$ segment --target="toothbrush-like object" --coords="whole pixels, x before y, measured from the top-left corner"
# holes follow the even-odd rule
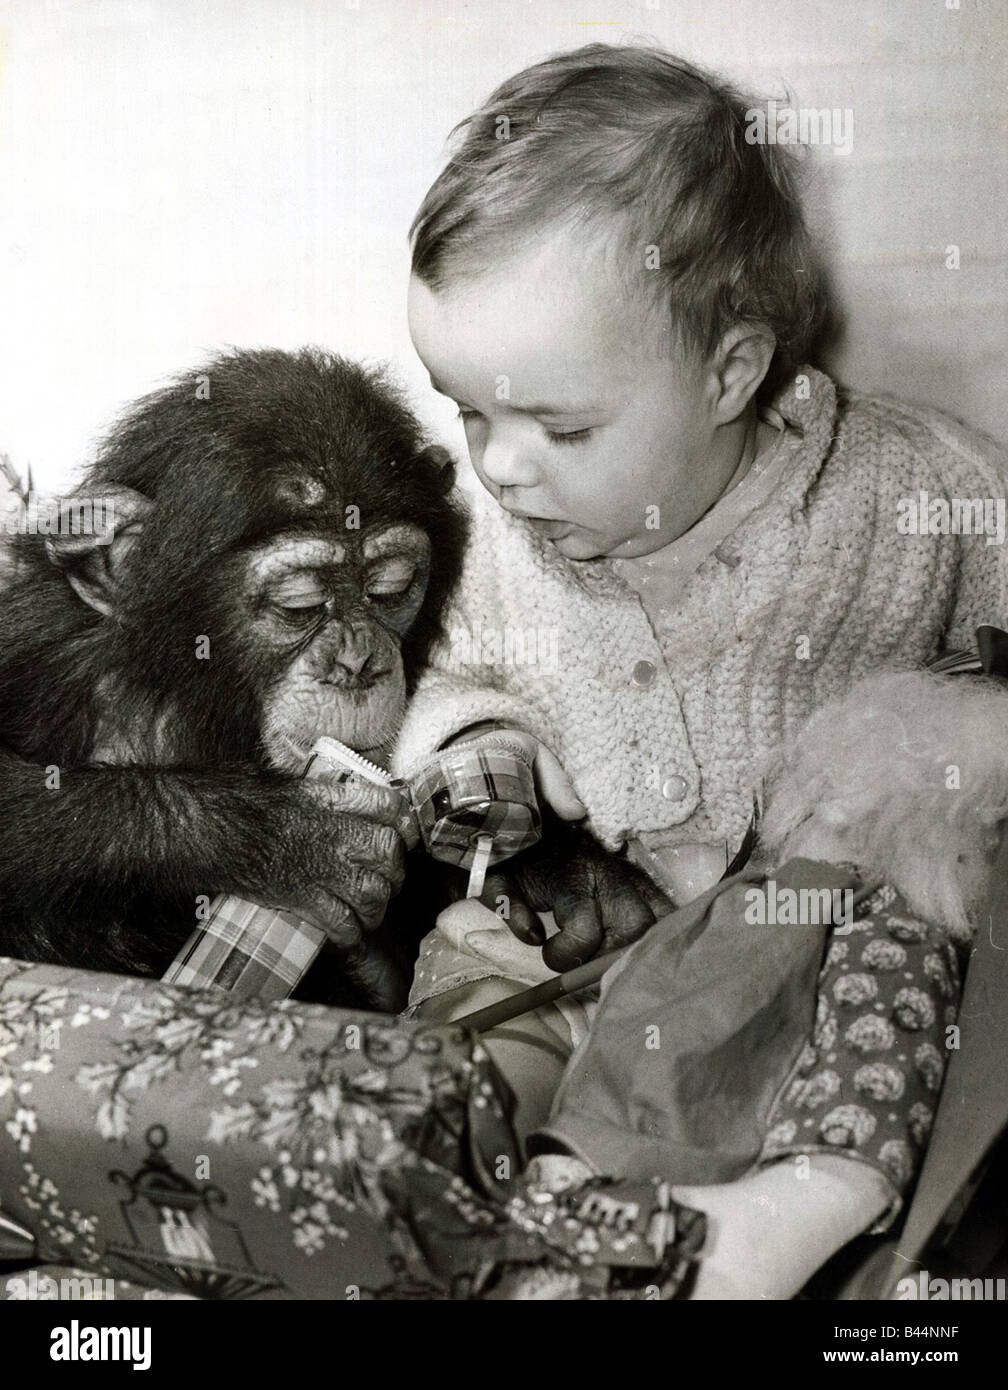
[[[393,779],[389,773],[344,744],[330,737],[321,737],[314,743],[305,772],[305,776],[311,776],[311,770],[317,759],[321,759],[331,767],[340,767],[349,773],[375,785],[388,787],[393,785]]]

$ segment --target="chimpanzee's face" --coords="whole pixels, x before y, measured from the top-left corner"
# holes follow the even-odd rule
[[[112,534],[49,536],[45,549],[79,599],[105,619],[107,688],[94,747],[173,766],[257,761],[300,774],[316,738],[330,736],[373,758],[391,748],[406,699],[439,633],[444,606],[460,570],[466,529],[464,511],[451,496],[453,469],[445,449],[425,442],[419,424],[383,374],[313,349],[294,354],[267,349],[224,354],[206,366],[209,394],[194,392],[190,375],[140,403],[117,428],[99,468],[75,496],[115,500]]]
[[[268,656],[272,672],[264,681],[261,730],[266,757],[278,769],[300,771],[316,738],[330,736],[373,758],[387,750],[397,731],[406,697],[400,643],[422,607],[430,572],[431,546],[425,532],[409,523],[323,536],[315,533],[277,535],[248,552],[245,594],[253,645]]]

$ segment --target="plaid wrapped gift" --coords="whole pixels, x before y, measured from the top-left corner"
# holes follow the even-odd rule
[[[201,988],[214,985],[241,998],[258,998],[265,1001],[288,999],[314,961],[326,939],[323,931],[290,912],[257,904],[231,894],[214,900],[208,921],[192,934],[163,977],[166,983]]]
[[[411,782],[411,793],[421,835],[428,851],[435,859],[470,868],[480,837],[492,839],[488,863],[497,863],[538,842],[541,826],[529,754],[520,743],[497,731],[441,751]]]
[[[192,933],[162,978],[166,983],[198,988],[217,987],[244,999],[256,997],[268,1001],[286,999],[291,995],[316,958],[325,941],[325,933],[296,914],[276,906],[263,905],[236,895],[221,895],[212,902],[209,919]],[[319,740],[305,770],[305,777],[318,777],[331,763],[331,750],[320,745],[342,748],[331,740]],[[385,775],[361,758],[356,760],[355,772],[368,775],[371,780]]]

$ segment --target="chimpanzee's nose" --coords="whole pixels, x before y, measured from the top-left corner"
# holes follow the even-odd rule
[[[339,686],[353,684],[370,683],[385,674],[385,669],[375,657],[373,640],[370,633],[365,629],[347,626],[343,630],[341,643],[330,655],[327,672],[324,678],[327,683]]]
[[[354,676],[360,676],[372,662],[372,653],[364,646],[357,647],[345,646],[341,653],[334,660],[334,664]]]

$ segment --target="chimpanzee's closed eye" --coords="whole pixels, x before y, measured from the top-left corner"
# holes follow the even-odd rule
[[[366,596],[371,603],[384,603],[394,606],[403,601],[408,595],[416,579],[417,567],[414,558],[405,556],[395,556],[388,559],[369,573],[366,582]]]
[[[369,596],[375,593],[404,593],[413,581],[416,570],[416,559],[409,555],[394,555],[386,558],[370,570],[367,583]]]
[[[283,621],[293,626],[305,627],[322,618],[326,612],[329,596],[322,584],[313,574],[292,575],[274,586],[267,594],[267,604]]]
[[[326,603],[316,603],[302,605],[291,603],[274,605],[275,611],[285,622],[298,627],[306,627],[321,620],[325,616],[327,609]]]

